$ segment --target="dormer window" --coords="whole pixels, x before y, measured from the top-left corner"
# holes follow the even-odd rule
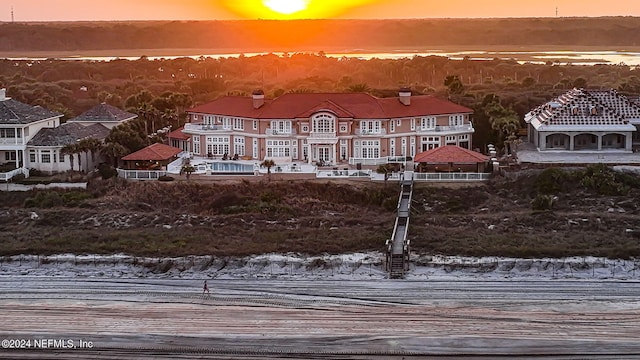
[[[598,109],[598,108],[594,106],[595,107],[591,107],[590,112],[591,115],[597,115],[599,114]]]
[[[573,107],[572,110],[572,114],[574,115],[578,115],[579,113],[579,108],[577,107]]]

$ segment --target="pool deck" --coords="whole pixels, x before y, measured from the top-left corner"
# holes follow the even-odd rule
[[[268,175],[269,169],[260,166],[261,161],[253,160],[225,160],[196,157],[191,160],[191,164],[197,169],[200,165],[208,163],[232,163],[244,165],[252,167],[252,171],[254,175]],[[270,169],[272,174],[283,173],[290,173],[315,174],[319,167],[302,162],[288,162],[286,163],[278,163]],[[216,176],[218,174],[204,170],[198,170],[192,174],[201,175],[207,175]],[[233,175],[229,173],[225,173],[222,175]],[[246,172],[241,172],[241,174],[246,174]]]

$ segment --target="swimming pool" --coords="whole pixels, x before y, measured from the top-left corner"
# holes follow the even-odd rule
[[[220,174],[254,174],[254,165],[252,164],[239,163],[231,161],[208,161],[203,163],[202,163],[195,166],[197,172],[203,173]]]

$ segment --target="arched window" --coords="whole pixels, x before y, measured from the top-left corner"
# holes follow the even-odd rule
[[[335,119],[333,116],[326,114],[318,114],[313,116],[312,121],[312,132],[319,133],[335,133]]]

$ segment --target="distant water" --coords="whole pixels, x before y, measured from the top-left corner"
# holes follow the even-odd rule
[[[367,60],[375,58],[382,59],[394,59],[411,58],[415,56],[441,56],[456,60],[468,59],[473,60],[491,60],[495,58],[506,59],[512,59],[520,63],[528,63],[543,64],[549,62],[560,64],[584,65],[605,64],[611,65],[622,64],[632,66],[640,66],[640,52],[626,51],[622,50],[616,51],[479,51],[475,50],[450,52],[435,50],[419,51],[401,50],[386,52],[370,52],[360,49],[356,50],[324,54],[328,57],[341,58],[355,58]],[[227,53],[191,55],[171,54],[160,56],[148,56],[148,60],[165,59],[173,59],[185,57],[196,59],[203,57],[218,58],[225,58],[245,56],[249,57],[270,54],[267,52],[256,52],[252,53]],[[70,56],[56,58],[60,60],[109,61],[118,59],[137,60],[139,56]],[[47,59],[40,57],[17,57],[6,59],[15,60],[30,60],[34,61]],[[283,56],[294,53],[274,52],[272,54]]]

